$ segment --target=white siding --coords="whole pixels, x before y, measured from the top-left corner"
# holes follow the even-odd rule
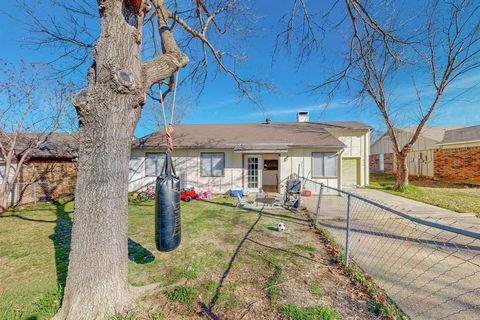
[[[312,177],[312,161],[311,156],[312,152],[332,152],[332,149],[291,149],[286,153],[282,153],[280,156],[280,178],[281,184],[283,184],[289,179],[295,178],[299,176],[307,178],[320,183],[337,188],[339,187],[339,173],[337,177],[317,178]],[[318,184],[307,181],[303,188],[310,190],[317,195],[320,189]],[[340,163],[338,163],[337,172],[340,172]],[[340,156],[338,161],[340,162]]]
[[[438,148],[437,142],[431,139],[421,136],[420,136],[417,141],[413,144],[408,160],[409,171],[410,175],[419,176],[426,176],[433,177],[434,173],[434,164],[433,160],[434,156],[434,150]],[[388,135],[385,135],[375,142],[371,147],[370,154],[382,154],[393,153],[393,149],[391,141]],[[402,147],[410,141],[412,134],[401,130],[397,135],[397,138],[401,147]],[[395,167],[395,159],[394,161],[394,169]]]
[[[203,190],[209,190],[215,193],[223,193],[234,187],[242,187],[242,154],[234,153],[232,149],[210,149],[206,150],[194,149],[178,149],[173,152],[173,159],[176,172],[185,184],[192,184]],[[145,177],[145,152],[164,152],[164,150],[132,150],[130,165],[130,169],[129,192],[138,190],[150,184],[154,184],[156,177]],[[221,152],[225,153],[225,167],[224,176],[220,177],[202,177],[200,173],[200,156],[201,152]]]
[[[204,190],[209,190],[215,193],[224,193],[232,188],[244,186],[243,175],[243,160],[244,154],[235,152],[231,149],[176,149],[173,154],[174,163],[177,173],[183,181],[189,182]],[[368,160],[369,130],[337,130],[331,133],[348,146],[343,150],[336,150],[339,154],[337,166],[337,177],[317,178],[312,178],[312,152],[332,152],[332,149],[315,149],[291,148],[288,152],[278,155],[280,184],[284,184],[286,180],[300,176],[337,188],[341,187],[341,157],[358,157],[361,162],[361,186],[368,184]],[[138,190],[149,184],[155,184],[155,177],[145,177],[145,152],[164,152],[164,150],[144,150],[136,149],[132,151],[130,163],[130,176],[129,191]],[[225,173],[223,177],[201,177],[200,172],[200,152],[225,152]],[[314,193],[318,193],[320,187],[313,183],[307,183],[305,187]],[[272,158],[272,154],[269,154],[266,158]]]
[[[369,160],[370,138],[370,130],[331,130],[330,132],[346,145],[346,147],[342,153],[342,157],[349,158],[359,158],[360,162],[360,185],[364,186],[369,184]],[[340,170],[341,173],[341,167]]]

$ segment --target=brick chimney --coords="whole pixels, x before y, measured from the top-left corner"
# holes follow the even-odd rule
[[[309,122],[309,113],[305,111],[301,111],[297,113],[297,122]]]

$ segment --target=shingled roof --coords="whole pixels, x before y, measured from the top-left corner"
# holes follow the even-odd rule
[[[439,142],[443,140],[444,136],[447,131],[462,128],[461,126],[428,126],[423,128],[421,132],[421,136]],[[416,131],[417,127],[399,127],[398,130],[401,130],[412,134]]]
[[[461,143],[465,142],[476,141],[480,141],[480,125],[468,127],[452,130],[447,131],[443,139],[439,144]]]
[[[175,125],[173,135],[175,148],[221,148],[248,149],[282,149],[290,147],[339,148],[346,146],[328,131],[333,130],[364,129],[371,129],[368,125],[358,122],[273,122],[271,123],[243,123],[221,124],[181,124]],[[164,131],[160,130],[135,141],[133,148],[162,148],[166,147]]]
[[[76,133],[27,133],[23,132],[19,134],[15,150],[17,156],[21,156],[32,144],[36,144],[38,141],[42,142],[39,148],[34,150],[30,155],[30,157],[45,158],[72,158],[76,157],[78,148],[77,143]],[[15,134],[9,133],[0,134],[0,140],[8,146]]]

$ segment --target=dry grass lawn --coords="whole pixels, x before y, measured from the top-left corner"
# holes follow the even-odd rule
[[[154,204],[150,202],[130,206],[129,225],[129,281],[136,286],[158,283],[158,289],[140,300],[136,309],[128,315],[111,315],[115,319],[196,319],[200,316],[217,317],[224,319],[372,319],[376,317],[369,310],[369,298],[335,263],[333,258],[327,251],[316,230],[312,229],[305,213],[291,213],[280,209],[257,212],[234,208],[231,198],[219,197],[210,202],[196,201],[182,204],[182,244],[177,250],[167,253],[156,252],[154,241]],[[60,305],[67,269],[73,202],[64,202],[17,209],[0,215],[0,319],[47,319],[53,315]],[[286,224],[286,232],[277,232],[274,227],[280,220]]]

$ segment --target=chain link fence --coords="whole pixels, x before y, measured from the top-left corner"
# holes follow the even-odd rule
[[[8,199],[10,207],[11,206],[26,204],[36,204],[40,202],[46,202],[65,197],[70,197],[74,195],[75,187],[75,179],[68,178],[64,179],[60,179],[48,181],[18,182],[11,184]]]
[[[302,198],[303,203],[314,216],[316,223],[334,237],[344,253],[345,264],[354,263],[375,279],[378,284],[385,289],[388,295],[413,319],[480,319],[480,231],[479,224],[467,227],[455,220],[443,220],[435,217],[424,219],[379,203],[355,194],[324,185],[307,179],[303,179],[310,184],[317,183],[320,190],[319,195]]]

